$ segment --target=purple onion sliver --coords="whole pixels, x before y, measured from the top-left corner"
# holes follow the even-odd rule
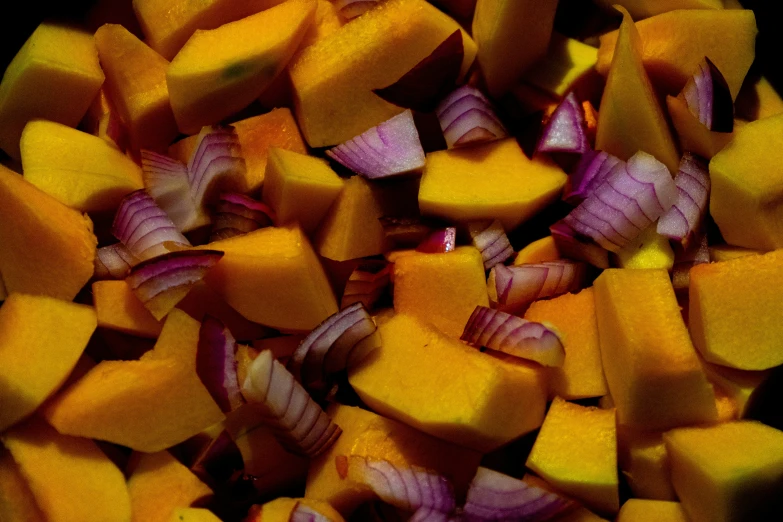
[[[168,217],[156,204],[152,197],[142,189],[127,195],[121,202],[113,223],[112,232],[128,249],[134,255],[142,261],[169,251],[164,243],[172,243],[186,246],[190,246],[189,242],[179,231],[174,224]]]
[[[341,309],[345,308],[355,303],[359,303],[363,304],[365,308],[370,309],[374,306],[389,283],[390,279],[390,267],[388,262],[380,260],[370,260],[359,264],[356,269],[352,272],[347,281],[342,296],[340,305]]]
[[[436,111],[448,148],[452,148],[499,139],[506,137],[507,132],[496,115],[491,103],[478,89],[468,85],[463,85],[452,92],[440,103]]]
[[[552,114],[543,131],[535,152],[545,152],[552,153],[556,152],[580,154],[590,150],[590,146],[586,131],[586,125],[583,107],[572,90],[561,102]]]
[[[659,220],[657,226],[657,233],[676,241],[680,241],[686,247],[691,238],[701,226],[706,215],[709,197],[710,181],[709,174],[706,166],[700,159],[686,152],[680,163],[680,168],[675,178],[678,194],[676,202]]]
[[[434,231],[416,247],[416,251],[427,253],[444,253],[453,251],[456,247],[456,227],[446,227],[446,228]]]
[[[196,372],[215,401],[223,412],[230,412],[240,406],[244,401],[240,391],[237,376],[237,364],[235,358],[237,344],[232,334],[221,321],[207,314],[202,321],[199,336],[196,363]]]
[[[96,250],[95,265],[95,272],[94,277],[99,280],[106,279],[123,279],[134,265],[138,264],[141,261],[133,255],[121,242],[115,244],[99,248]]]
[[[496,265],[505,261],[513,255],[514,251],[502,225],[497,219],[493,221],[482,221],[469,223],[467,226],[468,233],[474,246],[481,252],[485,270],[489,270]]]
[[[586,262],[598,268],[604,269],[609,267],[608,251],[604,249],[597,244],[588,236],[579,233],[562,220],[550,226],[550,232],[555,243],[558,251],[564,258]]]
[[[588,150],[583,154],[575,171],[569,176],[562,200],[572,204],[577,204],[585,199],[609,176],[617,169],[624,167],[625,162],[614,156],[602,151]]]

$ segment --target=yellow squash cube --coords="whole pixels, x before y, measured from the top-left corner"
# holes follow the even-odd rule
[[[658,500],[649,500],[633,498],[625,502],[619,512],[616,522],[690,522],[680,503],[678,502]]]
[[[93,302],[97,316],[98,326],[123,332],[132,335],[148,338],[158,338],[163,326],[163,321],[157,321],[131,290],[125,280],[105,280],[103,281],[95,281],[92,285]]]

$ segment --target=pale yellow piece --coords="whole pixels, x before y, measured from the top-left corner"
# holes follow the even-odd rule
[[[298,222],[305,233],[312,233],[319,226],[333,202],[337,198],[345,183],[330,167],[325,160],[304,154],[279,148],[270,148],[268,156],[263,188],[263,201],[272,207],[276,215],[276,224],[281,225]]]
[[[470,36],[451,18],[425,0],[388,0],[303,50],[290,65],[289,69],[293,87],[297,119],[307,142],[312,148],[339,144],[402,112],[402,108],[385,101],[371,91],[391,85],[427,56],[449,36],[461,29],[464,52],[462,74],[466,74],[476,56],[476,45]]]
[[[783,480],[783,432],[756,421],[734,421],[703,427],[679,428],[665,433],[664,438],[671,465],[671,474],[674,487],[690,520],[698,521],[725,522],[739,520],[776,520],[772,510],[777,506],[779,516],[780,496],[780,485]]]
[[[408,314],[430,323],[447,335],[459,339],[471,315],[477,306],[489,306],[484,267],[481,254],[475,247],[462,246],[451,252],[406,256],[398,259],[393,265],[394,277],[394,312]]]
[[[619,512],[615,522],[690,522],[679,502],[659,500],[649,500],[632,498],[625,502]]]
[[[568,402],[558,397],[552,403],[526,463],[528,467],[561,491],[578,499],[586,505],[600,512],[615,513],[619,507],[615,411],[583,406]]]
[[[494,358],[443,334],[438,330],[414,317],[403,314],[398,314],[378,327],[383,344],[349,370],[349,381],[362,400],[376,412],[403,422],[434,436],[484,452],[490,451],[537,428],[542,421],[546,392],[542,369],[536,365]]]
[[[524,76],[524,81],[559,98],[564,96],[583,78],[594,71],[594,67],[597,61],[597,49],[578,40],[553,32],[546,55],[526,72]]]
[[[633,241],[621,249],[617,254],[618,266],[622,268],[633,269],[663,269],[670,271],[673,267],[675,257],[668,238],[657,233],[655,225],[651,225],[647,228]]]
[[[51,121],[35,120],[26,125],[20,141],[22,163],[25,177],[29,182],[71,208],[85,212],[109,211],[117,207],[124,196],[136,190],[144,188],[141,169],[134,161],[99,137]]]
[[[289,0],[279,5],[214,29],[196,31],[172,61],[167,71],[167,81],[172,109],[179,128],[184,134],[196,134],[202,126],[216,124],[244,108],[256,99],[285,68],[314,19],[316,4],[315,0]]]
[[[452,222],[465,222],[484,219],[499,219],[507,232],[512,230],[557,199],[566,181],[566,175],[557,165],[542,158],[528,159],[514,137],[487,144],[468,148],[439,151],[428,154],[419,192],[419,206],[422,214],[442,218]]]
[[[131,522],[131,502],[123,474],[98,446],[90,439],[62,435],[39,418],[35,417],[0,435],[3,445],[10,451],[22,474],[26,479],[41,511],[45,515],[47,522]]]
[[[714,262],[723,261],[754,255],[764,254],[763,251],[733,246],[731,245],[715,245],[709,247],[710,261]]]
[[[84,350],[97,325],[94,308],[49,297],[15,293],[10,295],[0,308],[0,433],[30,414],[63,384]]]
[[[164,450],[156,453],[142,454],[127,483],[131,501],[133,522],[170,522],[172,514],[176,508],[189,507],[196,501],[212,495],[212,490],[187,468],[172,456],[169,452]]]
[[[204,508],[178,507],[173,512],[169,522],[221,522],[221,520],[213,513],[209,510]]]
[[[104,80],[92,34],[75,27],[70,27],[47,20],[38,26],[13,59],[6,70],[0,83],[0,147],[13,158],[20,159],[19,140],[24,127],[30,119],[43,118],[75,127],[85,115]]]
[[[555,261],[561,258],[559,251],[558,251],[554,240],[551,236],[547,236],[532,242],[521,249],[516,255],[513,262],[514,265],[541,263],[549,261]]]

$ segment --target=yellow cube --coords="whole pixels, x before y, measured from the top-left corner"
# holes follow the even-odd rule
[[[679,502],[656,500],[649,500],[632,498],[625,502],[619,512],[616,522],[690,522],[687,516]]]
[[[566,181],[566,174],[555,164],[540,158],[530,160],[513,137],[486,145],[429,153],[422,177],[419,195],[419,204],[422,214],[438,217],[454,222],[465,222],[484,219],[499,219],[507,232],[512,230],[557,199]]]
[[[91,34],[76,28],[51,22],[43,22],[31,35],[9,65],[0,84],[0,147],[13,158],[20,159],[19,140],[23,129],[30,119],[43,118],[74,127],[81,121],[104,81],[104,74],[99,63],[97,51]]]
[[[674,252],[671,247],[669,239],[657,233],[656,226],[650,225],[636,239],[617,252],[618,266],[622,268],[635,269],[659,269],[672,270],[674,263]]]
[[[615,513],[619,508],[615,411],[583,406],[568,402],[558,397],[552,403],[526,463],[528,467],[561,491],[578,499],[589,507],[604,513]]]
[[[297,222],[305,233],[311,234],[319,225],[330,207],[344,186],[344,181],[331,169],[326,161],[309,155],[278,148],[270,148],[268,156],[263,189],[263,200],[272,207],[276,214],[277,224],[282,225]]]

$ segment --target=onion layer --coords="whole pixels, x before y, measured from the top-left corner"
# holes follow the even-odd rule
[[[441,102],[436,110],[437,116],[447,144],[449,149],[462,146],[481,143],[501,139],[507,136],[507,132],[496,115],[491,103],[478,89],[468,85],[464,85],[456,89]]]
[[[589,237],[605,249],[616,253],[633,240],[672,206],[677,199],[677,188],[666,166],[649,154],[640,151],[629,159],[624,169],[618,170],[611,175],[586,199],[575,209],[562,220],[580,235]]]
[[[361,303],[366,309],[371,309],[380,298],[390,281],[390,266],[388,262],[384,260],[367,260],[360,263],[348,278],[342,295],[340,307],[343,309],[356,303]]]
[[[202,321],[199,337],[196,362],[196,369],[198,376],[222,411],[229,413],[244,403],[237,377],[237,363],[235,357],[237,346],[236,341],[231,333],[221,321],[207,314]]]
[[[378,179],[408,173],[421,169],[425,162],[425,156],[414,121],[412,111],[406,111],[325,152],[328,156],[348,168],[370,179]]]
[[[544,128],[536,149],[537,153],[543,152],[552,153],[569,153],[580,154],[591,150],[587,135],[584,109],[572,90],[560,103],[550,117]]]
[[[498,219],[493,221],[486,221],[472,222],[467,225],[467,230],[473,244],[481,253],[485,271],[497,265],[502,263],[508,259],[514,254],[514,250],[508,238],[502,225]]]
[[[562,366],[565,355],[564,349],[558,335],[552,330],[543,324],[529,321],[500,311],[481,306],[477,306],[468,321],[460,339],[476,347],[484,347],[521,358],[534,361],[546,366]]]
[[[469,487],[463,513],[467,522],[522,520],[528,521],[542,521],[550,519],[574,506],[574,502],[504,474],[480,466]]]
[[[395,465],[386,460],[372,460],[362,456],[354,455],[348,456],[340,455],[335,458],[336,467],[341,478],[366,485],[385,502],[401,509],[415,511],[421,508],[428,508],[445,513],[451,513],[455,508],[455,499],[453,489],[449,481],[441,475],[427,469],[415,466],[405,467]]]
[[[274,211],[267,205],[245,195],[237,193],[222,193],[219,198],[215,210],[210,240],[215,241],[241,235],[262,228],[273,225],[275,217]]]
[[[734,117],[733,99],[729,88],[724,76],[709,58],[705,57],[704,61],[699,65],[693,76],[689,79],[680,95],[684,100],[690,112],[711,131],[729,133],[733,131]]]
[[[445,228],[434,231],[416,247],[416,251],[427,253],[444,253],[453,251],[456,247],[456,227],[447,227]]]
[[[659,220],[657,226],[658,233],[673,240],[681,242],[686,248],[695,233],[699,230],[706,214],[710,187],[710,179],[706,164],[699,158],[689,153],[684,153],[679,166],[679,171],[675,178],[675,184],[678,190],[678,195],[675,203]]]
[[[614,156],[603,151],[595,151],[591,149],[584,152],[574,172],[569,175],[562,199],[570,204],[577,205],[585,199],[609,176],[625,166],[625,162]]]
[[[195,284],[202,280],[205,275],[223,257],[223,252],[212,250],[183,250],[162,255],[137,264],[126,278],[127,283],[133,292],[156,319],[160,320],[184,298]]]
[[[246,164],[241,152],[241,146],[235,129],[231,126],[207,126],[200,131],[198,143],[189,161],[188,170],[191,193],[197,208],[204,209],[207,204],[214,203],[221,192],[229,187],[239,188],[243,183],[246,172]]]
[[[242,393],[247,401],[254,404],[264,416],[264,420],[280,443],[289,451],[309,457],[313,457],[323,452],[336,441],[342,431],[328,416],[282,364],[273,358],[271,351],[263,350],[247,367],[247,376],[242,386]]]
[[[180,232],[168,216],[156,204],[152,197],[142,189],[133,192],[124,197],[120,204],[113,223],[112,232],[128,249],[134,256],[143,261],[170,252],[172,248],[190,246],[189,242]]]
[[[297,502],[289,518],[289,522],[335,522],[334,520],[302,503],[301,502]]]
[[[516,314],[521,313],[533,302],[539,299],[548,298],[579,290],[583,287],[587,268],[582,263],[565,260],[535,264],[524,264],[507,267],[503,265],[498,265],[491,270],[488,280],[488,288],[490,299],[500,311]]]
[[[550,232],[559,253],[566,258],[586,262],[598,268],[609,268],[609,260],[608,251],[593,242],[591,238],[583,235],[579,233],[561,220],[550,226]]]
[[[135,256],[121,243],[111,245],[99,248],[96,252],[94,278],[99,280],[108,279],[121,279],[125,278],[132,267],[141,261]]]
[[[184,164],[167,156],[147,150],[142,150],[141,155],[144,183],[147,191],[161,209],[165,212],[180,231],[187,232],[208,223],[209,218],[196,204],[191,191],[188,170]]]
[[[373,334],[376,330],[375,322],[361,303],[354,303],[326,319],[308,334],[294,352],[288,363],[288,368],[307,389],[322,390],[328,386],[327,375],[346,369],[353,348],[362,340]]]
[[[461,520],[461,518],[452,517],[449,513],[445,513],[429,507],[421,507],[415,511],[411,518],[408,519],[408,522],[447,522]]]

